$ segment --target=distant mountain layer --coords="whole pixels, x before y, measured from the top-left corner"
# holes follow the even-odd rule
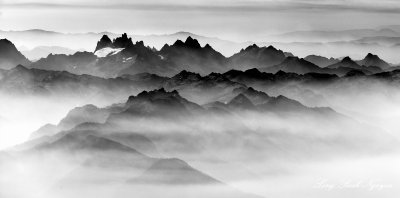
[[[400,33],[391,29],[387,28],[381,29],[355,29],[351,30],[331,31],[298,31],[281,34],[272,36],[274,39],[286,41],[297,42],[322,42],[343,41],[352,40],[361,38],[366,37],[383,36],[388,37],[399,36]]]
[[[381,55],[386,61],[394,63],[400,62],[400,59],[396,57],[400,50],[398,39],[400,35],[390,28],[385,27],[380,30],[366,29],[339,31],[311,31],[303,34],[312,34],[305,39],[298,39],[297,33],[302,34],[302,32],[298,32],[294,34],[290,33],[287,37],[277,36],[269,36],[265,38],[265,42],[236,42],[213,37],[209,37],[187,32],[178,32],[170,34],[152,35],[140,35],[132,34],[127,37],[131,37],[133,42],[142,41],[148,46],[154,47],[159,50],[163,47],[165,43],[171,45],[177,40],[185,40],[189,36],[198,40],[202,46],[208,44],[225,56],[230,56],[247,47],[252,44],[256,44],[260,46],[267,46],[272,45],[284,51],[288,51],[297,56],[304,57],[311,54],[317,54],[329,57],[343,57],[351,55],[352,57],[357,59],[370,52]],[[88,51],[93,51],[102,35],[106,35],[112,38],[118,37],[118,34],[108,32],[92,33],[94,32],[82,33],[64,33],[34,29],[35,30],[15,31],[0,31],[0,35],[13,41],[19,49],[26,48],[32,49],[39,46],[57,46],[75,50],[80,49]],[[53,54],[58,54],[58,51],[52,51]],[[287,57],[291,53],[285,53]]]
[[[69,55],[73,54],[77,52],[77,50],[75,50],[63,47],[55,46],[39,46],[32,49],[29,49],[23,50],[20,52],[30,60],[35,61],[41,58],[47,57],[48,55],[53,54],[62,54]]]
[[[340,61],[340,60],[333,58],[329,58],[329,59],[325,57],[321,56],[314,55],[310,55],[308,56],[307,56],[303,59],[305,60],[315,64],[321,67],[326,67],[326,66],[334,64]]]

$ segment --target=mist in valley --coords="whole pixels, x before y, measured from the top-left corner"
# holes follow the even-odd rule
[[[107,99],[102,97],[78,98],[45,97],[37,96],[21,97],[13,95],[2,94],[2,112],[2,136],[7,140],[2,144],[3,148],[28,140],[33,131],[48,123],[61,126],[70,126],[47,136],[38,135],[26,143],[6,150],[2,153],[1,182],[2,195],[6,197],[108,197],[112,196],[129,197],[133,193],[147,197],[174,196],[185,193],[189,197],[217,197],[224,193],[229,197],[270,197],[321,197],[349,197],[353,196],[370,197],[389,197],[398,191],[398,139],[399,135],[394,121],[397,117],[396,111],[399,95],[395,85],[379,80],[347,79],[352,82],[337,82],[326,85],[285,83],[268,86],[250,85],[272,96],[284,95],[302,102],[309,107],[285,110],[283,106],[261,111],[241,103],[234,104],[235,92],[212,93],[209,98],[200,93],[190,92],[190,98],[201,98],[203,107],[189,101],[186,108],[156,102],[157,98],[166,99],[178,97],[175,93],[162,90],[144,93],[144,101],[137,96],[138,103],[124,94]],[[149,179],[146,173],[158,159],[176,159],[201,172],[201,176],[190,171],[176,178],[168,173],[157,175]],[[100,110],[84,115],[85,104],[95,104]],[[83,111],[76,114],[67,112],[76,107],[82,107]],[[264,102],[253,98],[252,102],[257,106]],[[98,138],[103,138],[110,143],[100,144]],[[319,96],[309,99],[304,92]],[[328,106],[332,109],[308,108]],[[128,107],[129,100],[134,101],[133,107]],[[71,141],[72,136],[83,141]],[[213,103],[215,98],[219,98],[220,103]],[[80,113],[84,116],[73,120]],[[189,94],[181,87],[182,93]],[[213,178],[211,183],[208,177]]]

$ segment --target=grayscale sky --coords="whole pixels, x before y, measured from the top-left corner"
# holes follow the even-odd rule
[[[66,32],[92,32],[110,31],[118,33],[125,32],[133,34],[155,34],[170,33],[180,31],[189,31],[194,33],[221,37],[233,40],[261,40],[266,35],[297,30],[336,30],[360,28],[373,28],[383,25],[399,25],[400,9],[400,1],[396,0],[144,0],[140,1],[134,0],[19,0],[0,0],[0,29],[8,30],[42,29]]]

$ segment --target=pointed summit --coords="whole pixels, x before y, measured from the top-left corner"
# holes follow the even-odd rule
[[[95,52],[106,47],[112,47],[112,42],[110,38],[106,35],[103,35],[101,39],[99,39],[101,40],[97,42],[97,46],[96,47]]]
[[[368,53],[366,57],[362,60],[358,61],[358,64],[363,65],[368,67],[372,66],[376,66],[382,68],[380,69],[385,69],[391,66],[390,65],[390,64],[381,59],[380,57],[371,53]]]
[[[270,101],[258,106],[265,110],[277,110],[281,111],[290,110],[288,111],[297,110],[304,110],[308,108],[299,102],[295,100],[293,100],[281,95],[278,96],[273,98]]]
[[[192,38],[190,35],[186,40],[185,43],[186,46],[192,48],[201,48],[201,46],[197,40]]]
[[[12,69],[19,71],[23,71],[30,70],[28,68],[20,64],[19,64],[14,68]]]
[[[361,66],[351,59],[351,58],[347,56],[340,61],[340,62],[327,66],[327,68],[335,69],[340,68],[347,68],[358,69],[362,69]]]
[[[343,58],[341,62],[343,63],[354,62],[349,56],[347,56]]]
[[[273,98],[264,92],[258,91],[251,87],[248,88],[237,88],[233,90],[233,93],[240,93],[247,97],[254,105],[257,105],[265,103],[271,100]]]
[[[203,47],[206,49],[213,49],[208,43]]]
[[[255,107],[254,105],[245,95],[241,93],[231,100],[228,104],[229,107],[244,109],[253,109]]]
[[[185,43],[182,41],[178,39],[179,40],[175,40],[177,41],[173,44],[173,46],[177,46],[181,47],[185,46]]]

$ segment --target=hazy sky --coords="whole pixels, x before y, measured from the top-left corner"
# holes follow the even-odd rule
[[[7,30],[20,30],[36,28],[66,32],[111,31],[119,33],[126,32],[134,34],[152,34],[169,33],[179,31],[188,31],[196,33],[233,39],[248,40],[261,40],[265,35],[296,30],[329,29],[373,28],[383,25],[399,25],[398,19],[400,15],[400,1],[394,0],[266,0],[150,0],[143,1],[131,0],[115,0],[111,1],[99,0],[0,0],[0,29]]]

